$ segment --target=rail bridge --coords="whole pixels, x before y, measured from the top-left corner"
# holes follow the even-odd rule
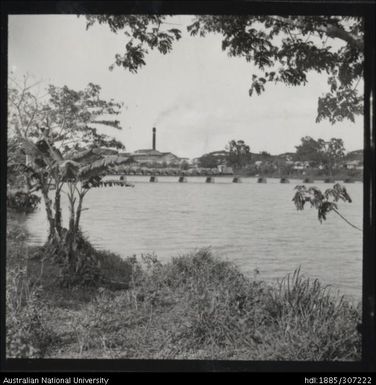
[[[232,176],[232,183],[242,183],[243,179],[241,176],[217,173],[215,174],[206,173],[194,174],[185,173],[178,169],[179,172],[173,174],[169,174],[157,172],[139,173],[116,173],[109,174],[94,187],[110,187],[114,186],[133,187],[135,185],[127,180],[127,176],[149,176],[149,183],[158,183],[158,176],[175,176],[178,183],[185,183],[189,182],[189,177],[193,176],[195,177],[200,176],[205,183],[215,183],[216,177],[228,176]],[[289,179],[285,177],[281,177],[279,180],[280,183],[285,184],[291,183]],[[315,182],[312,178],[304,178],[301,183],[310,184]],[[257,183],[267,183],[267,178],[263,177],[257,177]],[[323,180],[324,183],[335,183],[336,181],[331,178]],[[345,183],[353,183],[354,180],[348,178],[343,181]]]
[[[234,175],[229,174],[213,173],[196,173],[194,174],[190,173],[178,172],[173,174],[169,174],[157,172],[139,173],[137,172],[133,173],[109,174],[103,179],[98,183],[98,187],[117,186],[129,186],[134,187],[133,183],[128,182],[127,176],[145,176],[149,177],[149,183],[158,183],[158,176],[175,176],[178,183],[186,183],[189,181],[189,177],[201,177],[205,183],[215,183],[216,177],[224,177],[222,176],[232,177],[232,183],[242,183],[242,177]],[[257,180],[257,183],[267,183],[267,179],[263,177],[259,177]],[[279,183],[289,183],[289,180],[286,178],[281,178]]]

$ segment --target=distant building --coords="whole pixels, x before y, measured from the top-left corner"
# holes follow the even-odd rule
[[[227,163],[229,152],[228,152],[224,150],[219,150],[221,151],[216,151],[204,154],[201,156],[197,158],[192,159],[192,165],[196,167],[213,168],[217,168],[218,166],[225,167]]]
[[[344,163],[344,167],[349,170],[362,170],[363,168],[363,163],[359,160],[353,160]]]
[[[356,160],[363,161],[364,157],[364,151],[362,150],[357,150],[347,153],[347,154],[345,158],[347,161],[351,161]]]
[[[310,167],[310,165],[308,161],[296,161],[295,163],[294,161],[293,169],[298,170],[302,170],[306,169]]]
[[[138,150],[131,154],[135,161],[139,163],[150,164],[154,163],[163,164],[163,163],[170,164],[179,164],[183,162],[183,159],[177,156],[170,152],[160,152],[156,150],[150,149],[144,149],[142,150]]]
[[[218,170],[221,174],[233,174],[234,172],[232,167],[227,166],[223,164],[217,166]]]
[[[295,154],[294,153],[286,152],[288,153],[284,153],[276,156],[278,158],[283,160],[287,162],[293,162],[293,160],[295,156]]]
[[[223,159],[224,157],[226,160],[227,156],[228,158],[229,152],[224,150],[218,150],[220,151],[215,151],[210,153],[210,155],[215,157]]]
[[[191,163],[194,167],[198,167],[200,159],[199,157],[195,157],[197,158],[193,158],[191,162]]]
[[[124,153],[120,155],[125,156],[131,156],[135,161],[137,163],[148,165],[157,164],[178,165],[185,161],[188,161],[188,158],[181,158],[170,152],[161,152],[156,149],[156,128],[153,128],[152,149],[143,149],[137,150],[132,153]]]

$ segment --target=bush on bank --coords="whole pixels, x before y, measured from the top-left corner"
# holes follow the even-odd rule
[[[8,192],[7,197],[7,207],[18,212],[22,212],[27,213],[33,212],[37,207],[41,200],[41,199],[38,195],[23,191],[17,191],[15,192]]]

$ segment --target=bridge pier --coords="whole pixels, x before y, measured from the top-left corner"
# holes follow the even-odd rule
[[[206,177],[206,183],[215,183],[215,178],[210,176]]]
[[[267,183],[267,179],[262,177],[260,177],[259,179],[258,177],[257,183]]]
[[[324,183],[335,183],[335,182],[334,178],[326,178],[324,181]]]
[[[187,178],[184,176],[180,176],[178,180],[179,183],[186,183],[187,182]]]
[[[290,183],[289,179],[285,178],[281,178],[280,181],[280,183],[287,184],[285,183]]]
[[[153,183],[157,183],[158,182],[158,178],[155,176],[151,176],[149,182]]]
[[[308,177],[303,179],[303,183],[314,183],[314,180]]]
[[[236,177],[233,178],[232,182],[235,183],[242,183],[242,179],[241,178],[236,176]]]

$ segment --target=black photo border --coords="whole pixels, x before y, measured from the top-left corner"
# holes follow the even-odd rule
[[[343,1],[158,1],[2,1],[1,6],[1,116],[0,143],[1,165],[0,189],[1,263],[1,371],[9,373],[22,372],[34,373],[69,372],[91,373],[130,372],[254,372],[265,373],[269,372],[326,373],[376,373],[375,317],[376,277],[375,259],[376,251],[375,243],[376,237],[375,217],[376,199],[375,150],[376,146],[375,119],[374,113],[375,109],[375,1]],[[7,107],[7,68],[8,16],[18,14],[102,14],[100,13],[125,14],[157,13],[164,14],[265,14],[288,15],[351,15],[364,17],[365,23],[364,140],[364,202],[363,225],[363,310],[362,345],[362,360],[357,362],[258,361],[217,361],[195,360],[138,360],[87,359],[83,360],[63,359],[5,359],[5,315],[6,221],[6,199]]]

